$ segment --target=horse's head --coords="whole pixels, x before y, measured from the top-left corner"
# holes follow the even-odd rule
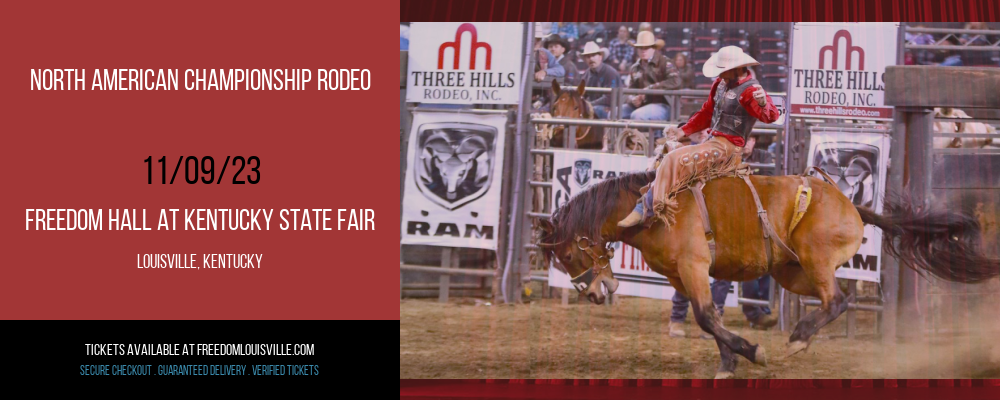
[[[584,99],[585,87],[585,82],[581,81],[576,91],[562,91],[558,82],[554,79],[552,83],[552,88],[555,98],[551,106],[550,113],[554,118],[592,119],[594,117],[592,109],[588,102]],[[556,125],[553,130],[553,135],[561,135],[563,131],[564,127],[560,125]],[[590,127],[582,127],[579,129],[590,129]]]
[[[602,282],[610,295],[617,290],[619,282],[614,278],[610,265],[614,250],[605,243],[595,241],[583,236],[576,236],[571,239],[558,242],[557,226],[548,220],[540,219],[542,234],[540,246],[543,250],[547,262],[555,259],[553,265],[570,276],[572,284],[579,291],[581,299],[585,298],[593,303],[602,304],[606,300],[606,296],[599,286]]]
[[[623,239],[617,222],[631,211],[639,195],[639,190],[655,178],[655,172],[640,172],[621,175],[601,181],[578,193],[555,211],[551,219],[538,219],[540,232],[538,244],[546,259],[546,264],[551,260],[556,268],[570,275],[573,284],[580,294],[595,303],[602,304],[606,297],[598,283],[603,283],[609,294],[618,289],[618,281],[614,278],[610,265],[614,251],[608,246],[609,242],[616,242]]]
[[[584,118],[587,113],[587,109],[586,102],[583,97],[585,90],[585,82],[581,81],[576,91],[562,91],[559,83],[555,80],[552,81],[552,89],[556,100],[552,103],[551,110],[552,117],[577,118]]]
[[[442,134],[431,138],[425,143],[423,159],[425,163],[432,163],[439,170],[442,181],[446,186],[448,199],[454,199],[457,195],[457,187],[464,182],[474,161],[487,150],[486,142],[479,136],[469,136],[456,146],[451,144],[447,136]]]

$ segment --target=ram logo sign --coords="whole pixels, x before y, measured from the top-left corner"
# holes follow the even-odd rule
[[[428,199],[449,210],[454,210],[478,198],[487,192],[492,181],[495,151],[496,129],[492,127],[483,125],[455,123],[432,123],[423,125],[419,129],[419,138],[420,160],[415,167],[418,169],[415,174],[417,186]]]

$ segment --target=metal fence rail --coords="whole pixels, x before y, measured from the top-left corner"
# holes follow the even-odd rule
[[[968,51],[1000,51],[1000,30],[983,30],[961,29],[935,28],[921,28],[905,26],[905,33],[943,33],[947,35],[935,40],[935,44],[929,45],[919,45],[906,42],[905,49],[924,50],[945,50]],[[977,35],[972,38],[982,38],[988,44],[970,44],[974,41],[972,39],[965,43],[953,44],[947,41],[951,38],[958,39],[958,35]],[[992,40],[988,39],[987,36],[994,36]]]
[[[564,136],[565,144],[564,149],[576,149],[576,126],[589,126],[609,128],[646,128],[650,129],[647,133],[647,143],[654,143],[653,129],[665,129],[677,126],[668,122],[659,122],[624,120],[602,120],[567,118],[551,118],[537,117],[529,119],[534,131],[534,124],[557,125],[566,126],[569,133]],[[760,124],[753,126],[752,135],[777,135],[779,130],[783,130],[783,126],[772,124]],[[531,154],[552,154],[550,150],[530,149]],[[647,157],[651,157],[655,146],[651,145],[645,149]]]
[[[670,108],[670,120],[664,122],[673,123],[678,123],[687,119],[681,112],[681,99],[696,99],[704,102],[712,91],[703,89],[676,89],[672,90],[658,89],[638,89],[623,87],[610,88],[598,87],[585,87],[585,92],[610,94],[611,102],[609,106],[609,119],[615,120],[620,118],[620,109],[625,100],[626,95],[642,94],[647,95],[662,95],[668,98],[668,104]],[[534,91],[551,90],[552,78],[531,85]],[[768,95],[772,97],[779,97],[786,101],[788,95],[784,92],[769,92]],[[577,86],[565,85],[560,85],[561,89],[569,91],[577,90]],[[771,128],[784,128],[780,125],[762,124],[767,126],[761,126]]]

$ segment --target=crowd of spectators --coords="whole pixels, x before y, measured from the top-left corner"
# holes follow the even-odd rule
[[[1000,66],[1000,49],[995,51],[946,49],[907,49],[905,53],[904,64],[909,65],[971,66],[988,67]],[[984,46],[989,46],[1000,41],[1000,35],[961,33],[963,34],[941,33],[907,32],[904,39],[907,44],[916,45]],[[916,28],[942,28],[972,30],[1000,30],[1000,24],[980,22],[969,22],[964,24],[944,23],[916,23],[909,26]]]
[[[628,26],[618,24],[614,37],[609,40],[610,35],[603,23],[542,23],[536,25],[536,47],[552,55],[564,71],[559,81],[565,85],[574,86],[582,80],[587,82],[586,87],[612,88],[621,87],[656,89],[678,89],[693,86],[693,70],[689,64],[685,70],[688,75],[682,77],[672,63],[658,49],[662,47],[663,41],[652,36],[652,24],[642,23],[634,36]],[[669,100],[663,96],[651,96],[635,95],[620,107],[622,119],[655,120],[669,120]],[[608,118],[611,102],[606,93],[590,93],[586,96],[595,106],[595,112],[601,120]],[[551,100],[551,94],[537,92],[533,97],[533,104],[536,112],[548,112]],[[537,62],[535,80],[540,82],[556,75],[545,72]],[[548,54],[540,53],[538,58],[548,58]],[[639,59],[647,61],[640,64]]]

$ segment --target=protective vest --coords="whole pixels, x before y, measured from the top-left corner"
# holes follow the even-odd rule
[[[741,94],[749,87],[759,82],[752,78],[732,89],[727,91],[726,81],[722,80],[718,85],[716,89],[714,100],[715,105],[712,118],[711,129],[727,134],[741,137],[746,141],[749,137],[754,125],[757,121],[742,105],[739,101]]]

